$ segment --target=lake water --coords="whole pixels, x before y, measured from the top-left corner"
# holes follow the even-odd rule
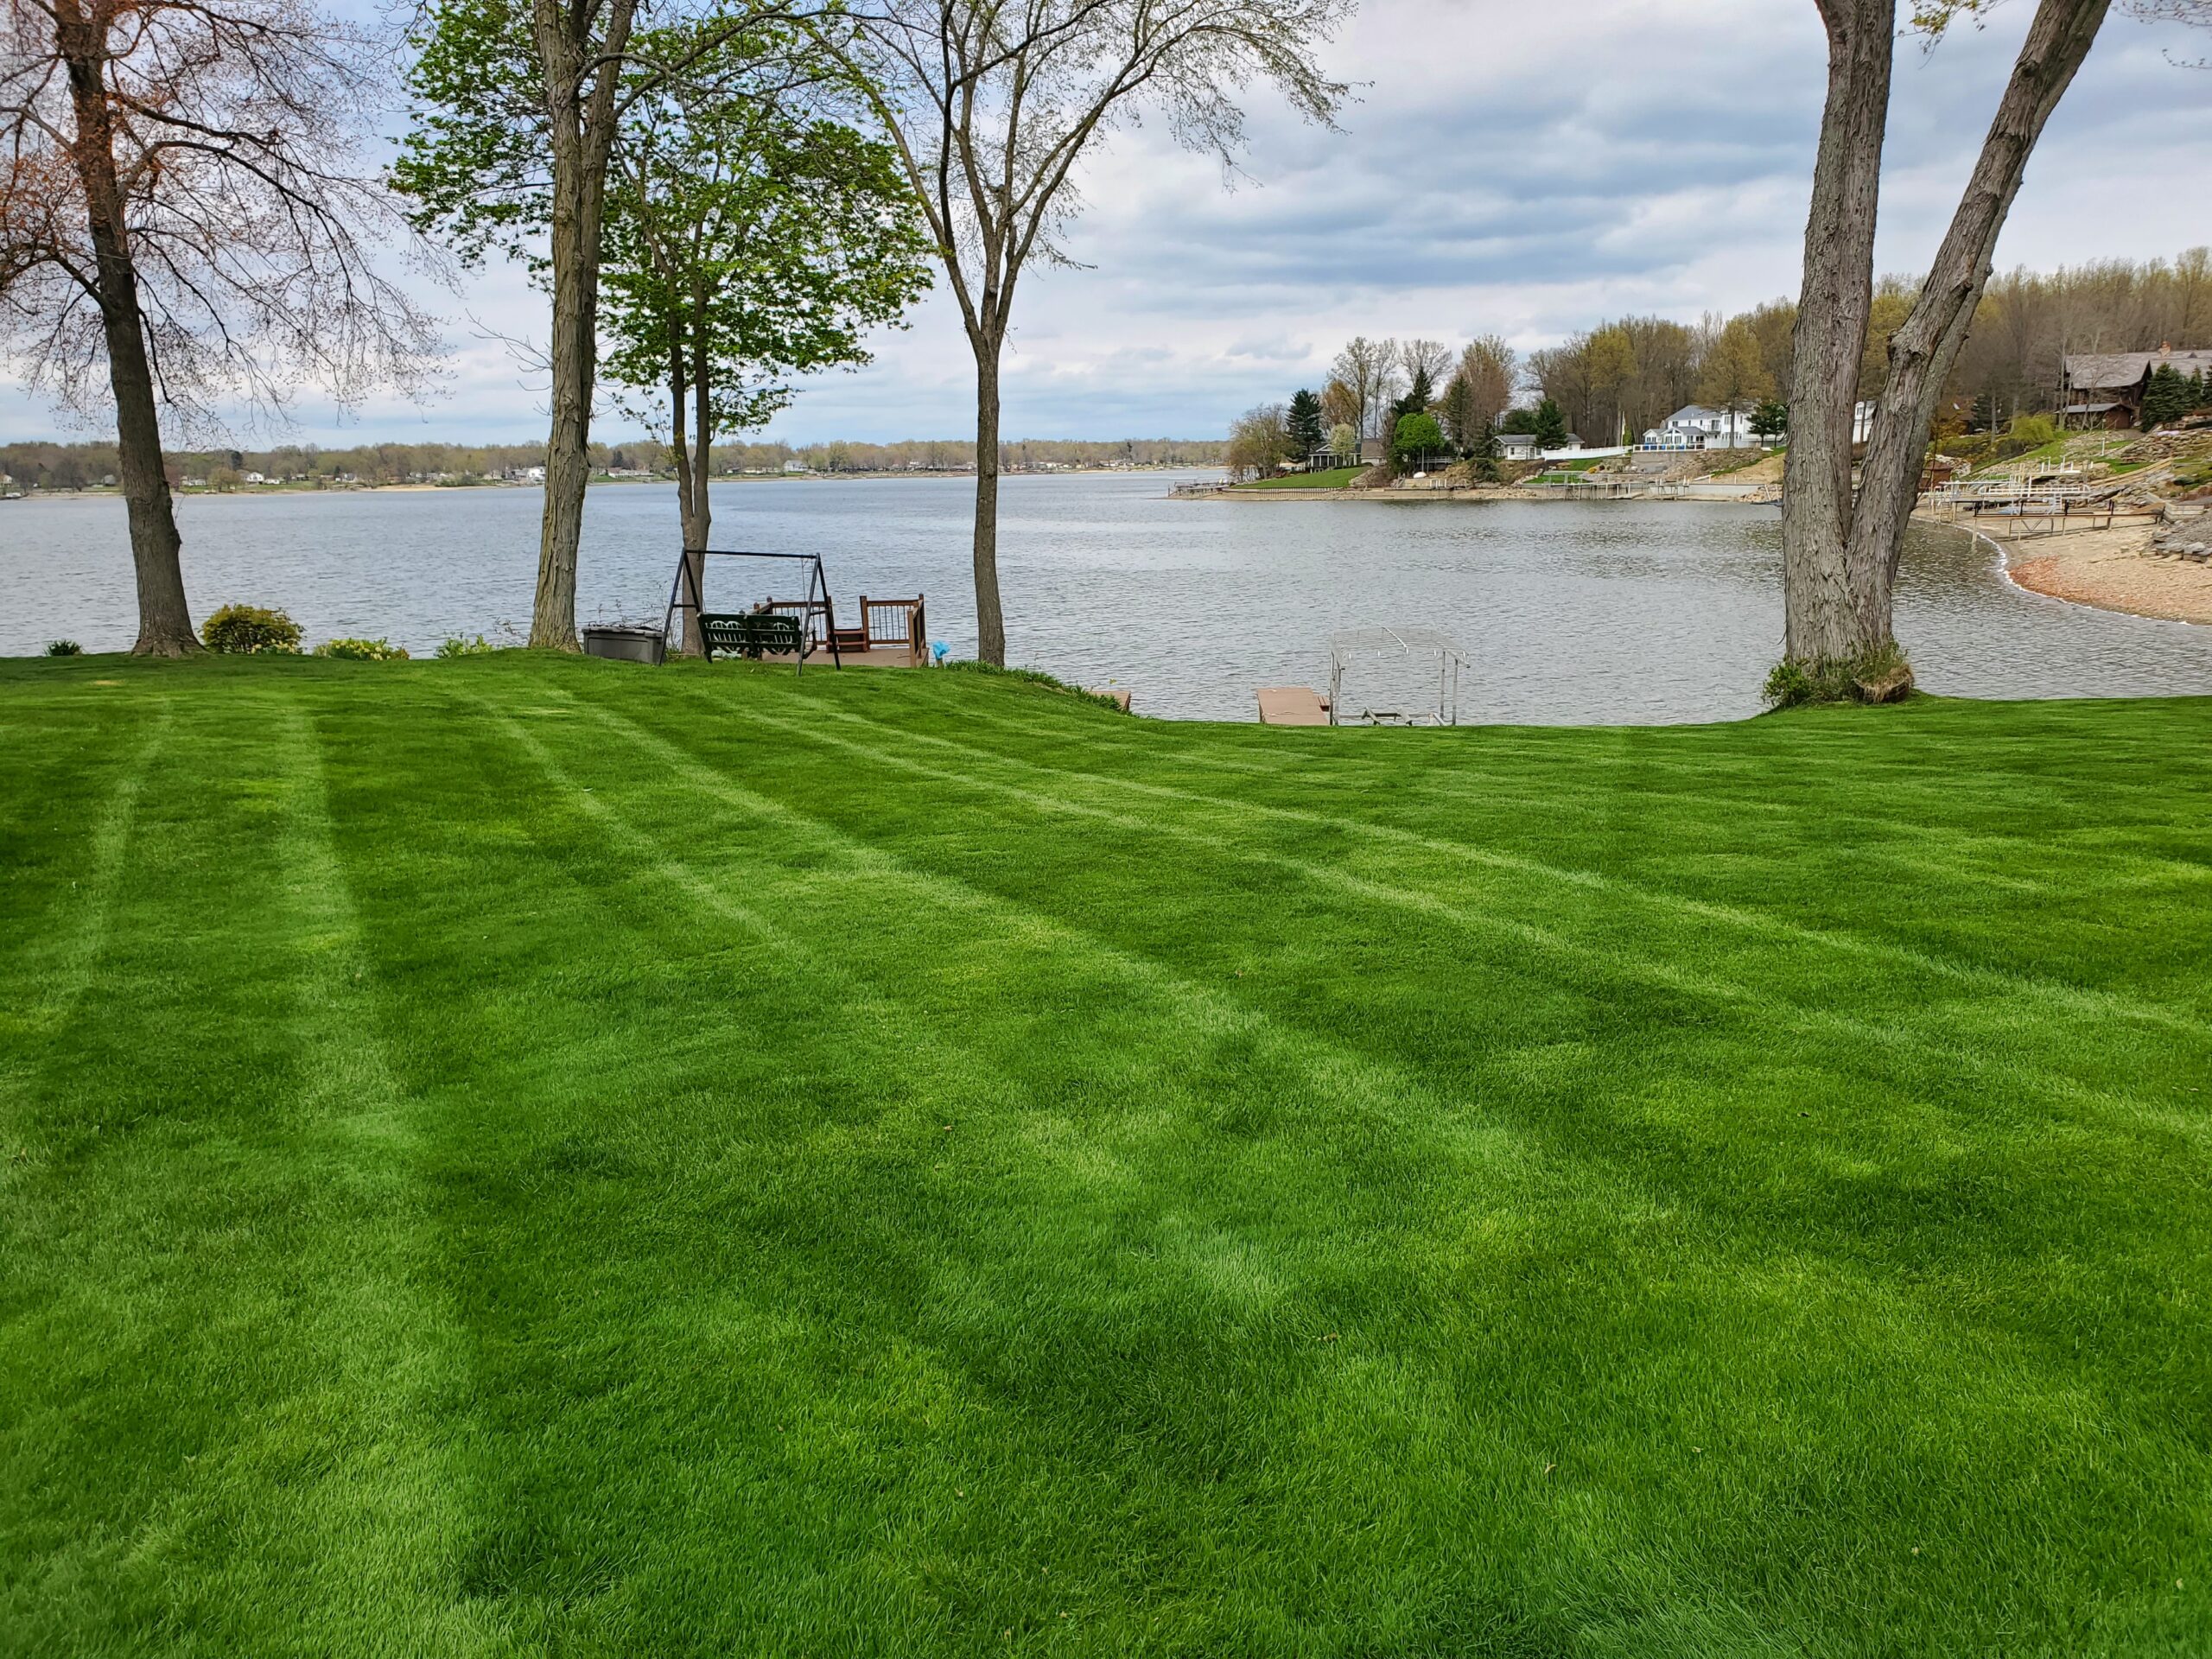
[[[1250,720],[1260,684],[1325,684],[1331,632],[1370,625],[1439,627],[1458,638],[1473,667],[1462,683],[1461,718],[1483,721],[1644,722],[1711,720],[1754,713],[1758,684],[1779,650],[1782,620],[1777,510],[1725,503],[1196,502],[1168,499],[1166,474],[1013,477],[1002,482],[1001,574],[1011,658],[1084,683],[1131,687],[1140,710],[1160,715]],[[315,641],[334,635],[386,636],[421,654],[450,634],[527,630],[541,500],[534,489],[484,489],[193,498],[180,501],[187,583],[196,618],[233,599],[283,607]],[[1916,530],[1906,550],[1897,627],[1928,690],[1988,697],[2212,692],[2212,630],[2101,613],[2020,592],[1996,572],[1989,551],[1955,532]],[[966,656],[975,646],[968,540],[973,485],[946,478],[727,484],[715,489],[716,545],[822,554],[836,601],[927,594],[931,634]],[[58,636],[99,651],[126,648],[136,628],[123,504],[91,498],[0,502],[0,654],[31,654]],[[672,486],[620,484],[589,493],[580,581],[582,620],[659,618],[668,597],[677,539]],[[712,562],[708,603],[735,609],[772,590],[762,568]]]

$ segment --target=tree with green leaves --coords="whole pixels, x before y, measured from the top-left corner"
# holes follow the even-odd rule
[[[1498,464],[1499,454],[1497,429],[1485,423],[1474,431],[1467,447],[1475,477],[1483,481],[1497,482],[1501,476]]]
[[[589,461],[608,174],[617,137],[630,105],[645,89],[692,73],[694,60],[655,57],[636,36],[640,0],[426,0],[410,34],[411,126],[392,171],[393,182],[414,200],[416,227],[445,235],[472,264],[495,251],[525,263],[550,293],[550,334],[544,352],[551,400],[537,582],[529,641],[534,645],[575,650],[576,569]],[[657,39],[698,50],[791,14],[779,0],[735,0],[684,30],[664,30]]]
[[[1750,425],[1752,434],[1764,442],[1770,442],[1788,431],[1788,411],[1786,404],[1776,398],[1767,398],[1758,403],[1752,411]]]
[[[1529,430],[1536,438],[1539,450],[1563,448],[1570,435],[1564,414],[1558,404],[1549,397],[1544,397],[1534,411]]]
[[[1301,460],[1324,448],[1325,430],[1319,398],[1310,390],[1302,389],[1294,393],[1288,406],[1287,422],[1288,435],[1295,454]]]
[[[602,367],[629,412],[669,433],[683,548],[703,550],[710,536],[709,452],[716,437],[761,424],[791,399],[791,378],[824,367],[867,362],[866,331],[894,321],[928,285],[930,243],[892,149],[836,118],[836,104],[772,32],[704,43],[640,36],[658,58],[693,63],[693,78],[644,87],[625,109],[608,187],[603,277],[609,351]],[[683,645],[699,650],[694,622]]]
[[[1445,454],[1447,443],[1440,424],[1433,414],[1423,410],[1402,413],[1397,420],[1391,444],[1392,458],[1401,468],[1422,463],[1428,458]]]

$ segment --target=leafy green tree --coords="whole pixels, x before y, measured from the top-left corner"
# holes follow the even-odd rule
[[[1517,407],[1507,410],[1495,429],[1497,432],[1510,435],[1535,435],[1539,430],[1537,411],[1533,409]]]
[[[1402,413],[1397,419],[1392,442],[1392,455],[1401,467],[1446,452],[1446,442],[1442,428],[1433,415],[1425,411]]]
[[[412,124],[391,173],[394,185],[414,200],[416,227],[444,235],[470,263],[494,251],[526,263],[550,296],[550,328],[545,352],[550,405],[538,573],[530,639],[533,645],[576,649],[575,585],[584,497],[591,470],[589,428],[595,387],[607,180],[617,137],[640,86],[692,76],[696,63],[653,57],[634,36],[641,0],[425,0],[408,37],[416,54],[408,76]],[[791,16],[780,0],[733,0],[699,24],[693,43],[746,34],[766,15]]]
[[[1529,429],[1536,438],[1540,450],[1563,448],[1569,435],[1564,414],[1558,404],[1547,397],[1541,401],[1534,413],[1533,423]]]
[[[1751,429],[1754,435],[1765,442],[1786,433],[1788,427],[1788,406],[1779,399],[1769,398],[1759,403],[1751,413]]]
[[[1302,389],[1294,393],[1288,406],[1287,423],[1288,435],[1295,454],[1301,459],[1322,448],[1325,439],[1319,398],[1309,390]]]
[[[684,548],[704,549],[710,535],[709,454],[716,436],[760,425],[791,399],[791,377],[828,366],[867,362],[866,330],[896,320],[928,284],[931,242],[893,151],[823,113],[817,89],[785,86],[791,61],[775,40],[757,36],[702,41],[673,30],[639,39],[655,56],[695,63],[702,85],[640,88],[626,110],[609,184],[603,277],[609,351],[602,366],[630,413],[669,432]]]

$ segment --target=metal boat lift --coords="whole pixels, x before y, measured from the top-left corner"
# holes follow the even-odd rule
[[[1344,630],[1331,636],[1327,709],[1329,724],[1402,725],[1457,725],[1461,670],[1472,666],[1451,636],[1433,628],[1378,626]],[[1344,678],[1349,669],[1357,682],[1363,669],[1383,671],[1391,683],[1386,689],[1402,707],[1380,709],[1363,700],[1374,695],[1355,688],[1355,698],[1362,700],[1356,713],[1345,709]],[[1435,696],[1433,709],[1414,707],[1414,700],[1427,702],[1426,690],[1413,692],[1416,671],[1425,684],[1427,664],[1433,659],[1435,666]]]

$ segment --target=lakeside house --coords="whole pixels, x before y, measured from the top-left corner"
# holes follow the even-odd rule
[[[1755,447],[1764,442],[1751,432],[1751,414],[1745,410],[1725,410],[1692,404],[1670,415],[1660,427],[1645,430],[1639,448],[1648,450],[1690,450]]]
[[[2164,365],[2183,377],[2202,374],[2212,379],[2212,346],[2177,349],[2163,345],[2158,351],[2069,354],[2063,359],[2060,418],[2064,426],[2125,429],[2137,425],[2151,376]]]

